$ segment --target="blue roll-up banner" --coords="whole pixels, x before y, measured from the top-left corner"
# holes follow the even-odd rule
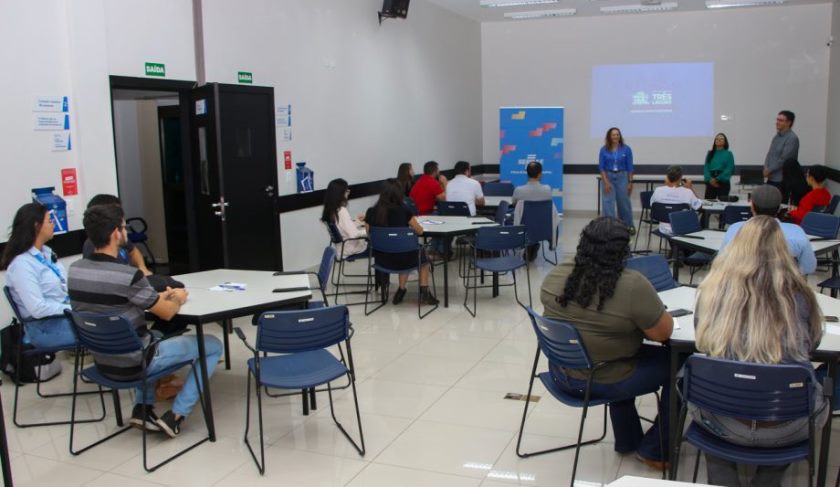
[[[524,185],[527,181],[526,167],[530,161],[536,160],[542,164],[543,168],[542,184],[548,184],[552,189],[554,202],[559,212],[563,211],[562,201],[563,187],[564,107],[501,107],[500,112],[500,180],[512,182],[515,186]]]

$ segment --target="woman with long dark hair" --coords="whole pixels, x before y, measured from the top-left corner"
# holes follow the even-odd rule
[[[400,164],[398,168],[397,179],[404,192],[404,197],[409,197],[411,189],[414,183],[414,172],[412,164],[407,162],[405,162]]]
[[[581,234],[574,261],[556,266],[544,280],[541,291],[545,317],[566,321],[577,328],[593,362],[607,362],[592,379],[591,392],[593,398],[623,396],[629,399],[610,403],[610,414],[615,440],[615,451],[622,453],[635,452],[642,462],[660,470],[664,469],[667,449],[667,409],[669,393],[669,357],[664,347],[643,345],[643,339],[664,342],[671,336],[673,321],[649,281],[637,271],[624,268],[630,252],[630,231],[624,223],[614,217],[600,217],[589,223]],[[659,421],[644,434],[635,404],[635,395],[662,386],[660,407],[663,445],[660,445]],[[568,393],[582,397],[588,377],[584,371],[565,369],[551,362],[549,368],[556,385]]]
[[[46,244],[53,236],[53,225],[51,213],[46,207],[38,203],[29,203],[22,206],[15,215],[10,236],[0,260],[0,268],[6,269],[6,282],[10,289],[13,300],[24,318],[39,320],[26,324],[24,341],[41,348],[68,346],[75,344],[75,339],[70,322],[63,314],[70,306],[67,291],[67,274],[54,253]]]
[[[618,216],[630,230],[631,233],[635,233],[630,197],[633,189],[633,153],[629,146],[625,144],[621,131],[616,127],[612,127],[606,133],[604,146],[599,150],[599,171],[602,179],[603,189],[601,197],[604,216]]]
[[[712,147],[707,153],[704,165],[704,180],[706,184],[705,199],[717,199],[728,196],[731,188],[730,183],[731,176],[733,175],[735,166],[733,153],[729,150],[729,144],[727,136],[723,133],[718,133],[714,139]]]
[[[409,227],[418,235],[422,235],[423,229],[413,214],[403,203],[403,189],[396,179],[389,178],[384,182],[382,191],[376,204],[367,210],[365,220],[368,227]],[[374,252],[375,263],[391,269],[407,269],[418,266],[418,257],[415,252],[399,253],[384,253]],[[430,267],[425,253],[421,253],[421,261],[419,267],[420,298],[424,304],[436,305],[439,301],[431,293],[428,286]],[[406,288],[409,272],[399,273],[399,289],[394,293],[393,304],[399,304],[403,299],[406,293]],[[383,296],[387,299],[387,291],[388,283],[384,279],[379,282],[383,287]]]
[[[367,248],[367,241],[361,238],[367,235],[361,218],[354,220],[347,209],[348,199],[350,192],[348,183],[342,178],[331,180],[325,192],[324,206],[321,219],[324,223],[336,225],[344,242],[335,244],[336,251],[340,253],[342,258],[364,252]]]
[[[811,190],[806,180],[805,173],[798,160],[794,158],[785,159],[782,169],[783,178],[782,181],[782,190],[783,202],[793,206],[798,206],[802,197],[803,197]]]

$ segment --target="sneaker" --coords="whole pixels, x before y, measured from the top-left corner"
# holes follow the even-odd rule
[[[139,429],[145,429],[148,431],[157,432],[161,431],[161,427],[159,426],[160,418],[155,414],[153,406],[148,406],[141,404],[136,404],[134,407],[131,418],[129,421],[131,425]]]
[[[157,422],[163,432],[167,434],[171,438],[175,438],[180,432],[180,426],[185,417],[183,417],[176,419],[175,414],[170,410],[163,414],[163,416],[159,418]]]
[[[633,228],[632,226],[628,228],[629,232],[630,235],[632,236],[636,234],[636,230],[634,226]]]

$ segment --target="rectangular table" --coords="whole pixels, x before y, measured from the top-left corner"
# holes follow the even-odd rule
[[[306,302],[312,298],[308,275],[304,274],[275,276],[273,271],[261,271],[222,269],[212,270],[174,276],[178,280],[184,283],[189,295],[187,301],[171,321],[195,326],[198,347],[201,378],[204,385],[204,396],[207,425],[211,442],[216,440],[209,380],[206,364],[206,353],[203,340],[204,336],[203,326],[208,323],[219,322],[223,324],[226,364],[229,369],[229,321],[235,318],[251,315],[283,306]],[[243,283],[247,285],[243,291],[211,291],[210,288],[226,282]],[[274,292],[275,289],[290,289],[293,288],[306,288],[302,290],[286,292]]]
[[[432,215],[418,217],[418,221],[424,230],[423,237],[437,237],[450,239],[457,236],[467,235],[477,233],[480,226],[499,226],[494,221],[485,217],[448,216]],[[444,261],[443,267],[444,275],[444,307],[448,307],[448,261]],[[496,278],[494,275],[494,283]]]
[[[681,356],[695,352],[695,335],[693,310],[695,306],[696,288],[685,286],[658,293],[659,297],[669,310],[682,308],[692,311],[692,314],[674,319],[675,327],[670,340],[670,377],[671,391],[669,407],[669,431],[673,437],[668,453],[672,468],[670,478],[673,478],[673,468],[677,465],[672,457],[674,447],[682,432],[677,431],[678,410],[676,388],[677,367]],[[819,346],[812,356],[812,360],[827,363],[828,375],[834,383],[837,375],[837,360],[840,356],[840,326],[824,322],[824,334]],[[818,480],[816,485],[825,485],[831,432],[831,415],[822,431],[822,438],[818,469]],[[817,301],[823,314],[830,316],[840,316],[840,301],[822,294],[817,294]],[[832,396],[829,400],[829,409],[833,411],[834,399]]]

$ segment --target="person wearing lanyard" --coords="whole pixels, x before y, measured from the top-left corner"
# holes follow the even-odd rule
[[[11,234],[3,252],[0,267],[6,270],[6,282],[10,289],[12,297],[24,318],[40,320],[26,324],[24,341],[41,348],[72,346],[76,340],[70,322],[63,314],[70,306],[67,290],[67,280],[65,270],[49,247],[44,244],[53,238],[52,213],[40,203],[30,203],[22,206],[17,212],[13,221]]]
[[[620,129],[613,127],[606,132],[605,144],[599,151],[599,170],[603,183],[602,199],[603,215],[616,217],[616,207],[619,219],[624,222],[630,230],[631,235],[635,234],[630,197],[633,187],[633,157],[631,148],[625,144]]]

